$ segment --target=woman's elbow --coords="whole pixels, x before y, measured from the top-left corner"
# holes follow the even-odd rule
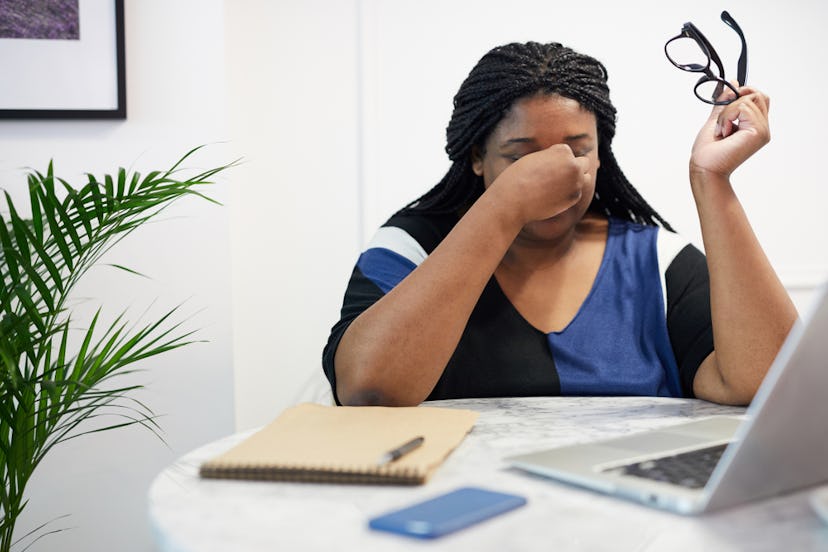
[[[340,403],[344,406],[416,406],[425,399],[415,396],[411,392],[406,393],[405,385],[394,385],[388,382],[380,382],[374,377],[370,376],[371,372],[367,369],[360,374],[337,367],[336,393]]]
[[[375,386],[359,385],[344,385],[337,382],[337,395],[342,406],[388,406],[392,407],[405,406],[416,406],[421,402],[414,399],[403,397],[397,397],[380,389]]]

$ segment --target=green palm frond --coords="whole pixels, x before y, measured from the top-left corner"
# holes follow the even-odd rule
[[[79,279],[117,243],[179,198],[193,196],[216,203],[200,191],[214,176],[235,163],[204,171],[184,179],[178,176],[183,162],[200,148],[193,149],[166,171],[152,171],[144,176],[124,169],[100,179],[90,174],[82,187],[76,188],[56,176],[51,162],[44,174],[36,171],[28,175],[30,218],[21,217],[9,194],[5,193],[6,215],[0,214],[0,426],[0,477],[4,480],[0,496],[0,552],[11,550],[15,521],[26,504],[22,496],[33,471],[54,445],[82,435],[137,424],[159,432],[152,411],[128,395],[140,386],[116,386],[109,380],[133,372],[126,368],[137,362],[194,342],[193,335],[172,320],[179,310],[173,307],[158,320],[139,327],[130,326],[122,314],[103,329],[99,310],[92,318],[76,351],[69,352],[72,315],[65,303]],[[134,269],[118,267],[137,275]]]

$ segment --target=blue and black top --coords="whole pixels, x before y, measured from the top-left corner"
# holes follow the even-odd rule
[[[707,265],[704,255],[690,243],[667,230],[611,218],[604,256],[593,286],[577,314],[563,330],[545,334],[528,323],[510,302],[493,276],[489,281],[469,319],[461,340],[428,400],[482,397],[564,395],[632,395],[692,397],[693,379],[700,364],[713,349]],[[456,216],[407,214],[393,216],[376,234],[358,260],[346,291],[340,319],[333,327],[323,354],[323,368],[336,396],[334,354],[348,324],[412,272],[442,240],[459,220]]]

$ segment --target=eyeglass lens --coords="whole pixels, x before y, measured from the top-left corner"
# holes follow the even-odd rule
[[[711,103],[718,103],[726,101],[722,97],[722,93],[726,88],[733,89],[717,75],[712,70],[710,57],[697,38],[687,36],[676,38],[666,45],[667,55],[674,64],[689,72],[697,72],[705,75],[697,84],[694,90],[696,95],[704,101]]]
[[[709,99],[714,102],[722,102],[730,100],[738,96],[731,86],[726,87],[734,92],[734,96],[728,96],[723,99],[722,94],[725,90],[727,83],[717,79],[715,80],[704,80],[698,83],[695,88],[695,92],[698,97],[702,99]]]
[[[682,37],[671,41],[667,45],[667,54],[674,64],[681,65],[686,70],[693,72],[702,72],[709,66],[710,60],[707,54],[696,40],[690,37]]]

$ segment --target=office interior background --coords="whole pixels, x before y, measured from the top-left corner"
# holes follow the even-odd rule
[[[26,169],[44,170],[51,159],[58,175],[80,186],[87,171],[100,175],[122,166],[144,171],[168,167],[193,146],[208,145],[185,165],[198,170],[241,158],[241,164],[221,174],[208,193],[223,205],[185,199],[117,246],[105,262],[125,264],[149,276],[141,279],[102,265],[87,276],[76,300],[78,316],[88,315],[101,304],[110,318],[126,309],[132,321],[180,303],[202,342],[146,361],[131,380],[146,387],[134,395],[157,412],[166,443],[139,426],[86,436],[55,448],[35,474],[19,534],[58,517],[49,528],[70,528],[36,542],[31,551],[153,551],[152,530],[146,516],[146,493],[154,477],[180,455],[217,438],[266,423],[288,405],[326,395],[319,357],[330,327],[336,321],[346,282],[361,248],[388,215],[435,184],[449,166],[443,148],[452,97],[474,63],[493,46],[512,41],[558,41],[599,58],[607,66],[618,120],[614,149],[621,166],[646,199],[683,234],[701,246],[697,217],[687,180],[687,161],[692,141],[710,109],[691,93],[696,76],[676,70],[664,57],[663,44],[692,20],[720,52],[728,76],[735,76],[739,39],[718,17],[727,8],[745,31],[749,55],[748,81],[771,95],[772,142],[734,175],[735,187],[773,264],[801,311],[807,310],[815,289],[828,277],[828,237],[823,225],[828,196],[824,166],[828,105],[822,98],[826,86],[824,28],[828,6],[818,0],[777,1],[680,2],[594,0],[588,3],[548,1],[238,0],[125,0],[128,119],[121,121],[0,121],[0,186],[19,203],[26,197]]]

